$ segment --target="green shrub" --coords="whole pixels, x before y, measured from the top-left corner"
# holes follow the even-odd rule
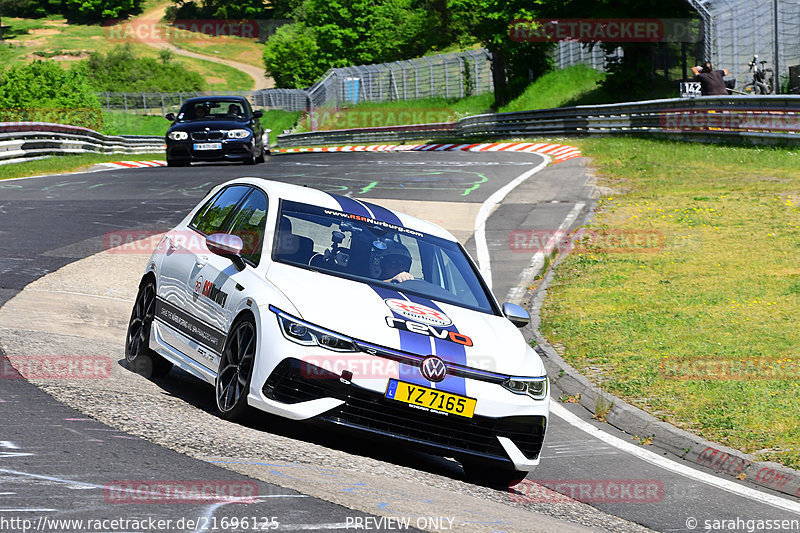
[[[33,17],[43,17],[54,14],[60,14],[72,22],[95,23],[102,22],[106,20],[125,18],[132,14],[141,13],[144,0],[0,0],[0,12],[8,16]]]
[[[80,62],[74,69],[87,75],[95,91],[121,92],[184,92],[201,91],[206,89],[206,82],[200,74],[186,70],[181,64],[163,56],[159,59],[144,57],[136,57],[129,45],[116,47],[106,54],[94,52],[87,59]]]
[[[38,121],[68,124],[97,129],[102,125],[102,116],[99,102],[94,95],[87,79],[82,73],[64,71],[56,62],[36,60],[26,65],[13,66],[6,70],[0,70],[0,121]]]

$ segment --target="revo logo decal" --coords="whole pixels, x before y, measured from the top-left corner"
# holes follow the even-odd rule
[[[411,302],[407,300],[394,298],[384,299],[385,304],[394,312],[406,318],[426,324],[442,327],[446,327],[452,325],[452,320],[442,312],[423,305]]]
[[[418,334],[430,336],[465,346],[473,346],[471,338],[463,334],[445,329],[438,328],[432,325],[419,323],[398,318],[386,316],[385,319],[388,326],[393,328]]]

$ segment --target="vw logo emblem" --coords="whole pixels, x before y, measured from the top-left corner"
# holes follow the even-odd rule
[[[442,359],[436,356],[429,356],[422,361],[421,370],[422,375],[431,382],[440,382],[445,378],[447,371],[447,367]]]

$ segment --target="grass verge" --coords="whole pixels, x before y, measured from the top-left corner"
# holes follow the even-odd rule
[[[98,163],[126,160],[164,160],[165,156],[164,152],[156,153],[132,154],[84,154],[53,156],[45,159],[11,164],[0,165],[0,180],[23,177],[74,172],[85,170]]]
[[[797,350],[800,345],[800,269],[796,260],[800,247],[800,153],[782,148],[733,147],[626,138],[572,140],[595,162],[602,197],[591,227],[591,237],[560,264],[542,310],[542,332],[551,342],[564,347],[564,358],[609,391],[669,422],[708,438],[793,468],[800,468],[800,361]],[[637,248],[636,235],[652,245]]]
[[[521,95],[499,110],[502,112],[506,112],[553,108],[571,105],[581,97],[598,90],[597,84],[605,78],[604,74],[586,65],[577,64],[558,71],[554,71],[547,73],[531,83]]]
[[[108,135],[147,135],[162,136],[166,135],[167,130],[171,123],[160,115],[139,115],[121,112],[103,112],[103,125],[99,132]]]

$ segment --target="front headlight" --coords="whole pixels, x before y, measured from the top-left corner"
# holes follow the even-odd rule
[[[360,351],[352,340],[342,335],[337,334],[291,316],[271,306],[269,309],[276,313],[281,330],[284,336],[289,340],[302,345],[309,346],[319,346],[326,349],[339,352],[355,352]]]
[[[227,130],[227,137],[229,138],[238,139],[242,139],[246,138],[250,135],[250,131],[245,129],[236,129],[232,130]]]
[[[534,378],[520,378],[516,377],[505,380],[502,384],[504,388],[516,394],[524,394],[536,400],[541,400],[546,398],[548,394],[548,380],[546,376]]]
[[[188,139],[188,133],[184,131],[173,131],[168,134],[169,139],[177,141],[184,140]]]

